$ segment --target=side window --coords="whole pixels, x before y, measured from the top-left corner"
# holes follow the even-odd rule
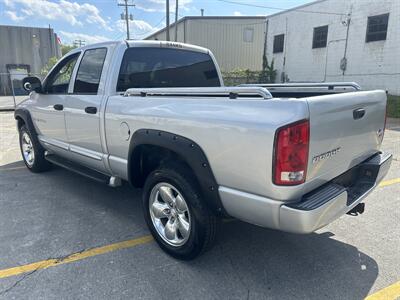
[[[245,42],[252,43],[253,41],[254,33],[254,29],[252,28],[245,28],[243,32],[243,41]]]
[[[276,35],[274,36],[273,49],[273,53],[279,53],[283,52],[284,48],[284,34],[279,34],[281,35]]]
[[[77,60],[80,54],[81,53],[75,53],[65,58],[65,59],[58,63],[54,70],[50,73],[46,80],[45,87],[45,92],[49,94],[68,94],[68,88],[71,78],[74,67]]]
[[[316,48],[325,48],[327,45],[328,27],[328,25],[325,26],[315,27],[314,30],[312,47],[313,49]]]
[[[130,48],[126,50],[123,58],[118,79],[117,91],[122,92],[130,88],[177,87],[218,87],[220,84],[218,73],[214,63],[210,56],[206,53],[188,50],[152,47],[138,47],[136,48]]]
[[[386,40],[388,25],[389,14],[382,14],[384,15],[372,16],[368,17],[367,29],[366,38],[366,42],[371,42],[375,41]]]
[[[106,56],[107,50],[106,48],[99,48],[97,49],[92,49],[85,51],[84,55],[80,63],[75,81],[74,88],[74,93],[87,94],[97,94],[98,89],[104,62]]]

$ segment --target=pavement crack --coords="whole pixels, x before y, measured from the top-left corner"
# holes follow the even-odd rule
[[[35,273],[39,270],[43,268],[41,267],[37,267],[37,268],[29,272],[23,274],[20,279],[16,280],[13,284],[4,290],[0,292],[0,296],[4,296],[15,288],[23,281]],[[54,260],[54,265],[60,264],[61,263],[65,260],[71,257],[72,255],[79,254],[91,249],[92,248],[87,248],[89,249],[83,249],[72,253],[57,257],[48,257],[46,261]]]
[[[33,274],[39,270],[39,268],[27,273],[23,274],[20,279],[19,279],[12,284],[11,286],[0,292],[0,296],[4,296],[5,295],[11,291],[15,288],[23,281]]]

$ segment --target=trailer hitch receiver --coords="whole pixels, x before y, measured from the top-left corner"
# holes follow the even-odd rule
[[[352,216],[356,216],[363,213],[365,209],[365,203],[360,203],[358,204],[352,209],[348,212],[347,213],[347,214]]]

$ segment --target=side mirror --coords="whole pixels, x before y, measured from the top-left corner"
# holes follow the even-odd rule
[[[42,93],[42,87],[41,80],[37,77],[34,76],[24,77],[22,84],[23,82],[23,87],[25,90],[29,92],[34,91],[38,93]]]

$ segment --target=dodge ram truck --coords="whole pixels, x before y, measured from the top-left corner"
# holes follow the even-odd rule
[[[36,77],[26,77],[22,83],[31,94],[15,110],[22,156],[27,168],[33,172],[43,172],[53,165],[58,165],[114,187],[125,181],[143,190],[144,217],[151,232],[160,247],[169,254],[180,259],[192,259],[211,246],[216,234],[218,220],[224,217],[231,217],[264,227],[295,233],[310,233],[328,224],[346,213],[356,215],[363,212],[365,198],[378,184],[387,173],[391,163],[391,155],[380,151],[386,120],[386,93],[380,90],[362,91],[356,83],[286,84],[263,84],[226,87],[214,57],[209,50],[188,44],[157,41],[124,41],[100,43],[72,50],[57,63],[42,82]]]

